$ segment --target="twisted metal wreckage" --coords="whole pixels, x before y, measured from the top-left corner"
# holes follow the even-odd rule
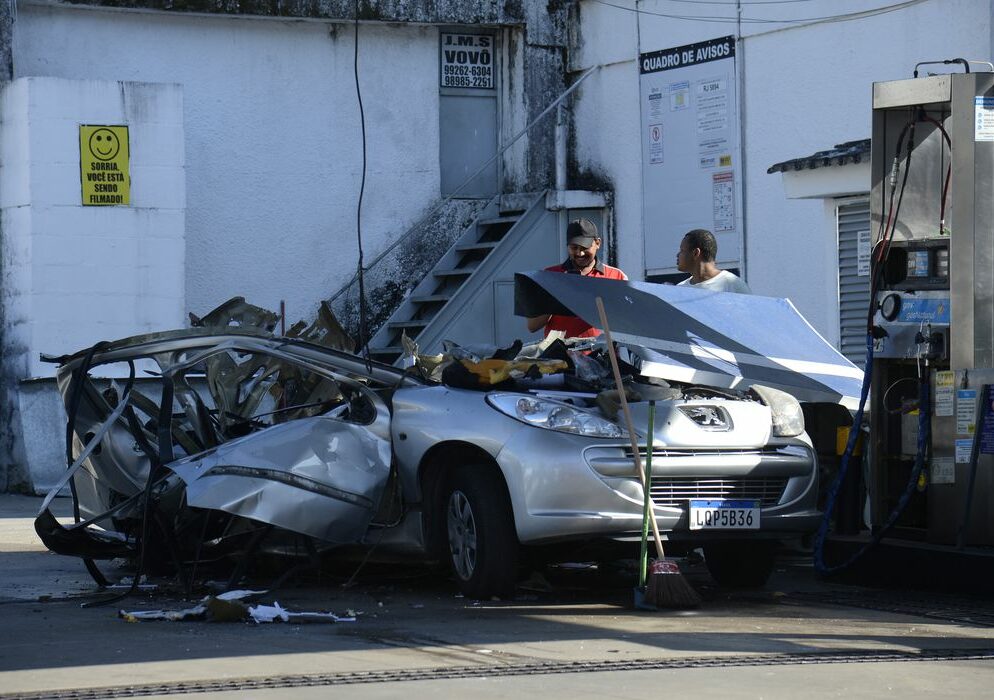
[[[235,297],[200,318],[191,313],[191,328],[104,342],[69,356],[42,358],[58,365],[57,382],[68,412],[66,435],[67,472],[45,500],[34,527],[45,545],[54,553],[82,557],[98,584],[108,584],[92,560],[118,558],[167,559],[182,576],[186,565],[261,551],[299,551],[301,539],[309,554],[342,545],[361,543],[371,528],[395,525],[401,513],[399,481],[391,471],[390,396],[397,387],[423,385],[426,378],[440,379],[454,355],[419,356],[417,372],[406,372],[360,358],[328,305],[323,303],[314,324],[297,323],[280,337],[273,334],[281,316]],[[470,361],[459,365],[459,380],[482,384],[566,369],[564,360]],[[61,525],[50,510],[51,500],[67,485],[71,487],[76,523]],[[155,392],[140,391],[139,369],[153,378]],[[126,366],[127,380],[99,380],[90,375],[119,376]],[[409,342],[409,357],[418,350]]]
[[[145,555],[170,557],[181,572],[183,563],[254,549],[275,527],[330,543],[357,542],[365,532],[381,499],[390,469],[388,412],[370,410],[382,404],[368,373],[362,371],[363,380],[329,371],[314,348],[314,365],[280,351],[287,342],[319,346],[345,363],[366,369],[326,304],[313,325],[297,323],[280,339],[272,335],[280,316],[235,297],[200,319],[191,314],[191,329],[150,334],[95,346],[72,356],[45,359],[59,363],[57,381],[69,414],[66,432],[68,471],[49,497],[35,523],[40,538],[53,552],[83,557],[100,584],[104,582],[91,560],[135,556],[141,547]],[[72,486],[77,523],[65,528],[48,509],[52,496],[68,483]],[[123,390],[112,379],[103,390],[89,373],[100,367],[106,377],[124,365],[128,368]],[[157,399],[139,390],[138,366],[156,378]],[[384,385],[395,376],[379,374]],[[370,415],[379,415],[382,420],[365,423]]]
[[[65,475],[46,499],[34,526],[47,548],[82,558],[98,584],[107,584],[93,560],[124,558],[176,572],[189,588],[188,572],[201,563],[235,559],[234,584],[260,550],[316,556],[325,550],[355,545],[446,560],[465,594],[481,597],[513,592],[518,546],[628,540],[640,530],[643,497],[625,428],[617,421],[618,395],[600,340],[554,339],[485,350],[446,344],[446,353],[427,357],[408,341],[406,370],[360,358],[326,304],[313,324],[298,323],[281,336],[273,333],[281,317],[235,297],[200,319],[191,314],[192,327],[101,343],[69,356],[50,357],[67,410]],[[674,542],[714,543],[707,563],[734,572],[753,543],[812,531],[817,524],[817,461],[797,399],[847,405],[858,388],[858,371],[820,337],[786,300],[533,272],[516,277],[516,314],[567,313],[593,318],[594,300],[602,296],[622,351],[635,419],[644,422],[652,402],[659,402],[653,461],[653,497],[658,520]],[[738,498],[751,493],[758,518],[750,531],[713,533],[689,527],[686,498]],[[50,511],[51,500],[67,484],[72,490],[76,522],[63,526]]]

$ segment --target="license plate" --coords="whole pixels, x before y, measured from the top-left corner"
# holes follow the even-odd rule
[[[758,529],[760,524],[760,510],[758,501],[738,500],[691,500],[689,511],[689,526],[691,530],[718,529],[725,530],[729,529],[744,530]]]

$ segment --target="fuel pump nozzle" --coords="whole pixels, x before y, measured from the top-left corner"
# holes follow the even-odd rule
[[[942,333],[937,331],[933,332],[930,322],[923,322],[915,337],[915,341],[918,346],[918,354],[919,358],[924,360],[927,367],[930,360],[935,360],[941,357],[943,353],[944,337]]]

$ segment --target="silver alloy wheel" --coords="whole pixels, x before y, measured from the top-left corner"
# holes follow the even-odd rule
[[[449,546],[455,572],[463,580],[469,580],[472,576],[476,567],[477,559],[477,531],[472,508],[465,494],[459,490],[453,490],[449,497],[447,512],[447,526]]]

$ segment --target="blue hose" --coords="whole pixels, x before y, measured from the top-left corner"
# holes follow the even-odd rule
[[[881,527],[870,540],[841,564],[829,566],[824,561],[824,546],[839,491],[848,471],[849,463],[857,441],[872,375],[873,343],[872,335],[868,331],[866,361],[859,405],[840,464],[839,471],[828,492],[824,514],[815,540],[814,551],[814,566],[819,573],[827,575],[836,573],[849,567],[880,541],[884,535],[894,524],[907,506],[914,492],[923,469],[930,439],[931,416],[929,379],[927,375],[920,380],[919,395],[919,413],[917,451],[914,465],[907,485],[898,502]]]

